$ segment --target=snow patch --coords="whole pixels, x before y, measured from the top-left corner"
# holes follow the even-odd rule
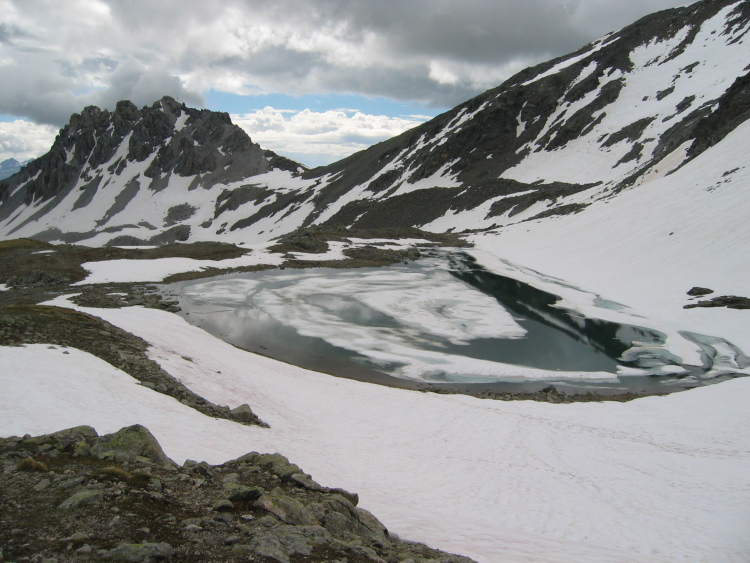
[[[585,403],[566,405],[482,400],[466,396],[408,392],[317,374],[236,349],[191,326],[175,315],[148,309],[84,309],[145,339],[151,346],[149,355],[196,393],[216,403],[234,406],[246,401],[271,427],[264,430],[206,417],[171,398],[149,390],[106,363],[76,350],[52,350],[43,345],[0,349],[0,385],[5,399],[0,407],[0,435],[48,432],[87,423],[103,434],[137,422],[146,425],[178,464],[189,458],[219,463],[251,451],[283,453],[323,484],[359,492],[362,507],[372,511],[393,533],[484,562],[523,561],[601,562],[705,560],[743,561],[750,555],[750,540],[745,532],[750,502],[750,480],[747,469],[750,446],[750,377],[664,397],[655,397],[624,403]]]

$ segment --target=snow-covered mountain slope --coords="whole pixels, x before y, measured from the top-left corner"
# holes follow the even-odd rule
[[[498,88],[491,90],[424,125],[328,168],[334,178],[321,192],[319,200],[328,202],[314,220],[362,227],[398,224],[418,225],[431,231],[487,229],[538,216],[579,212],[592,201],[606,197],[666,175],[717,142],[750,116],[750,55],[747,33],[750,28],[750,5],[746,2],[715,0],[651,15],[619,32],[604,37],[573,54],[521,72]]]
[[[114,240],[126,243],[138,237],[157,244],[190,239],[191,227],[211,220],[213,209],[206,206],[207,202],[218,199],[221,186],[262,174],[290,179],[304,170],[301,165],[262,149],[251,140],[243,130],[232,124],[227,114],[191,109],[166,96],[151,107],[137,109],[130,101],[119,102],[113,113],[92,107],[72,116],[69,124],[61,130],[50,152],[29,164],[16,175],[0,183],[0,220],[4,234],[9,237],[33,236],[44,240],[85,241],[95,244]]]
[[[501,85],[416,128],[327,167],[305,171],[292,162],[271,158],[216,114],[179,107],[173,102],[160,102],[141,116],[133,106],[124,102],[112,115],[90,108],[63,129],[52,151],[0,186],[0,238],[25,236],[90,244],[186,240],[263,241],[305,226],[324,223],[359,227],[416,226],[435,231],[487,230],[537,217],[583,212],[593,201],[612,198],[626,190],[649,190],[652,182],[673,172],[714,145],[723,146],[725,136],[750,117],[750,3],[736,0],[709,0],[651,15],[572,54],[523,71]],[[725,162],[728,178],[742,162]]]

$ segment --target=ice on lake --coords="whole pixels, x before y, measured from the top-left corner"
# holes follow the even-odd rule
[[[331,372],[346,371],[348,365],[363,366],[401,379],[449,383],[481,383],[518,380],[581,380],[610,383],[624,376],[692,377],[706,365],[687,367],[665,347],[664,335],[656,330],[585,317],[555,306],[557,297],[518,281],[488,272],[461,254],[437,253],[419,260],[383,268],[277,270],[238,274],[176,284],[170,290],[177,294],[186,319],[240,347],[324,371],[316,362],[340,360],[339,366],[327,367]]]

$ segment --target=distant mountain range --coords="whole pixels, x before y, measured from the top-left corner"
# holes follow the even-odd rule
[[[460,232],[493,229],[522,221],[582,212],[592,203],[641,186],[679,169],[722,140],[750,117],[750,2],[733,0],[712,0],[656,13],[567,55],[522,71],[499,86],[403,134],[326,167],[311,170],[257,146],[226,114],[192,109],[168,97],[141,109],[123,100],[112,113],[89,106],[60,131],[51,151],[0,183],[0,237],[25,237],[100,245],[212,240],[233,242],[267,240],[302,227],[321,224],[360,227],[417,226],[427,230]]]
[[[23,163],[13,158],[10,158],[0,162],[0,180],[7,178],[17,173],[20,169],[27,161]]]

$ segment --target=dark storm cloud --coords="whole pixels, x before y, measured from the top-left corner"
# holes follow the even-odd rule
[[[5,24],[0,22],[0,43],[12,44],[16,38],[21,37],[25,35],[23,31],[19,28],[17,26]]]

